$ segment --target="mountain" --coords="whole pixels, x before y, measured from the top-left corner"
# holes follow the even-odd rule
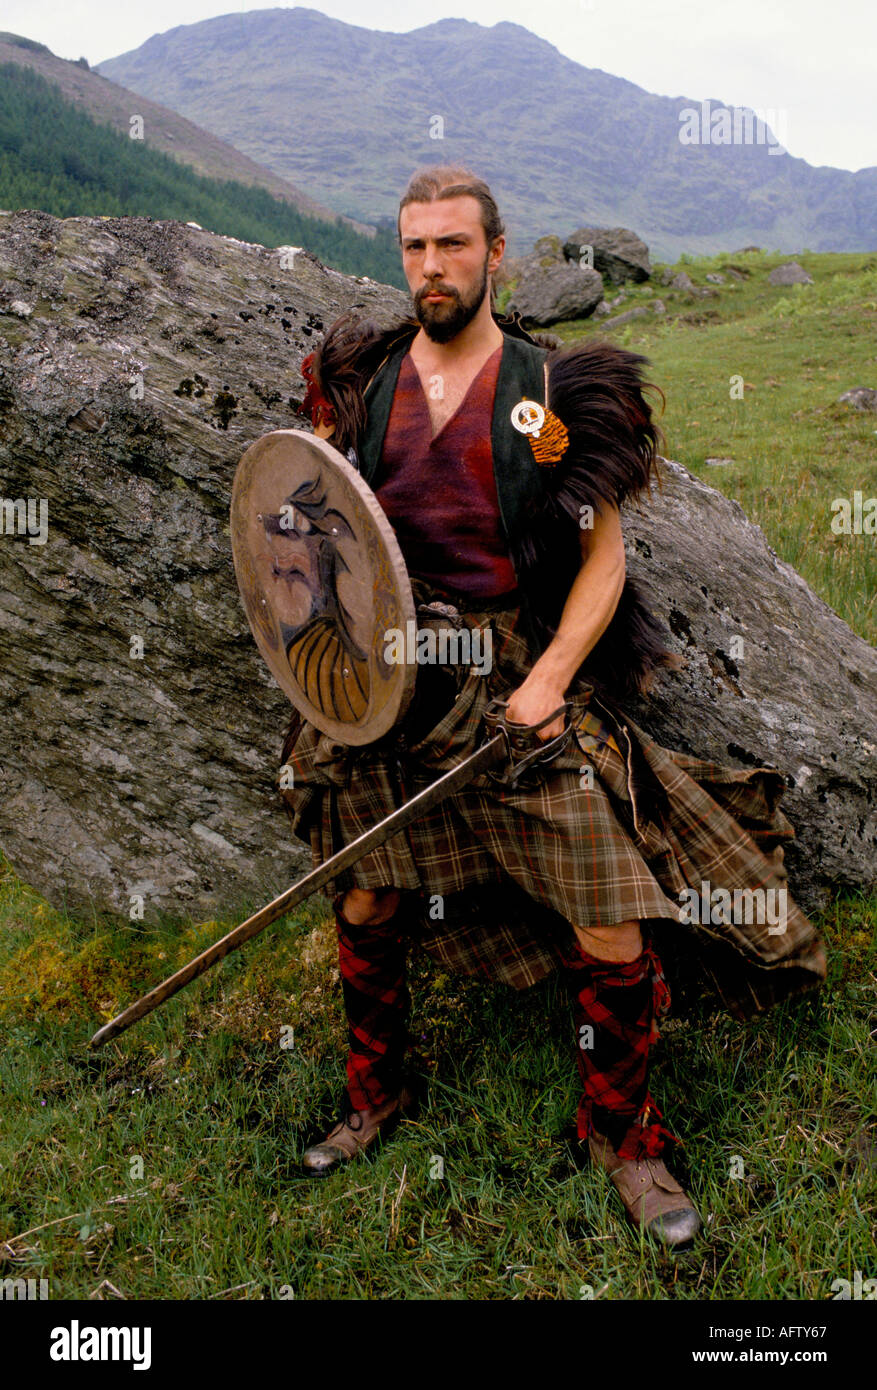
[[[95,119],[30,64],[0,61],[0,207],[14,209],[34,208],[57,216],[96,215],[110,218],[140,215],[163,221],[194,222],[217,233],[268,247],[301,247],[333,268],[402,287],[404,283],[395,239],[387,228],[369,228],[365,236],[348,220],[328,211],[328,220],[300,209],[289,197],[281,198],[258,184],[209,177],[149,144],[145,138],[130,138],[128,120],[144,137],[158,107],[146,118],[140,108],[148,105],[138,96],[114,88],[114,101],[125,101],[125,132]],[[93,78],[94,82],[112,87],[107,79]]]
[[[89,68],[84,58],[76,62],[60,59],[47,46],[14,34],[0,32],[0,64],[13,63],[37,72],[95,121],[128,136],[132,114],[143,117],[143,143],[206,176],[262,188],[307,216],[335,222],[339,214],[305,194],[284,178],[258,164],[234,147],[173,111],[124,88]],[[349,219],[342,219],[363,235],[374,237],[374,227]]]
[[[701,102],[654,95],[623,79],[580,65],[518,24],[503,22],[489,28],[463,19],[445,19],[408,33],[375,32],[299,7],[230,14],[157,34],[136,50],[99,64],[99,72],[188,117],[334,209],[368,222],[395,224],[399,196],[417,165],[463,161],[489,181],[508,225],[510,254],[526,252],[535,238],[551,231],[566,234],[580,225],[627,225],[646,240],[656,258],[674,260],[681,251],[712,253],[754,243],[777,249],[865,250],[877,247],[877,167],[853,172],[809,165],[763,144],[681,144],[686,109],[701,112]]]

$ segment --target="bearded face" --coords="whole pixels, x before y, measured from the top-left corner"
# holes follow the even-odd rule
[[[435,343],[447,343],[465,329],[478,312],[488,291],[488,256],[485,255],[480,271],[475,281],[463,291],[441,282],[427,285],[418,290],[414,298],[415,315],[429,338]],[[446,297],[439,300],[427,297],[439,293]]]
[[[460,335],[479,314],[489,328],[488,300],[490,280],[501,264],[506,239],[500,234],[488,245],[479,201],[469,193],[423,202],[411,201],[400,210],[399,232],[404,271],[412,297],[414,312],[425,336],[437,344],[447,344]]]

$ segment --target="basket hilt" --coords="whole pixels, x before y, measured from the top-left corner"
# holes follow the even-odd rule
[[[509,766],[501,773],[494,771],[487,773],[488,778],[499,786],[512,789],[535,785],[538,779],[534,775],[539,768],[555,759],[566,747],[574,731],[570,716],[572,705],[568,700],[547,716],[533,725],[520,724],[507,719],[505,712],[509,701],[495,698],[486,706],[484,720],[491,738],[501,733],[505,740]],[[564,718],[564,728],[560,734],[548,740],[539,739],[538,732],[555,721],[561,714]]]

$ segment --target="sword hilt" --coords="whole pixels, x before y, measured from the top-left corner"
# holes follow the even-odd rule
[[[513,789],[535,785],[536,779],[529,776],[538,768],[550,762],[560,754],[569,742],[575,728],[570,717],[573,702],[568,700],[547,716],[533,725],[521,724],[508,720],[505,713],[509,702],[495,697],[488,703],[483,718],[492,738],[500,734],[504,738],[509,766],[503,773],[487,772],[488,778],[499,786]],[[548,740],[538,739],[538,731],[555,721],[561,714],[565,718],[562,733]]]

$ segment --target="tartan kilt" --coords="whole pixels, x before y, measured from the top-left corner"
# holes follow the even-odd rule
[[[789,897],[781,846],[795,835],[778,804],[785,784],[773,769],[725,767],[662,748],[622,712],[607,707],[585,681],[570,687],[576,738],[541,774],[538,786],[511,790],[482,775],[363,859],[329,886],[333,892],[393,885],[404,891],[409,932],[444,967],[525,989],[565,965],[577,941],[571,926],[606,926],[633,919],[647,922],[673,991],[674,1013],[687,1014],[695,1000],[745,1018],[825,978],[825,961],[817,931]],[[474,752],[484,738],[483,712],[491,697],[508,698],[530,671],[536,658],[522,631],[519,608],[460,613],[463,626],[481,632],[493,662],[445,668],[453,687],[435,718],[417,702],[436,674],[418,670],[416,709],[384,738],[363,748],[346,747],[294,714],[281,759],[291,773],[291,785],[281,791],[296,835],[310,843],[315,867]],[[681,921],[680,895],[705,883],[724,890],[786,890],[783,930],[734,912],[730,921]],[[448,620],[427,619],[421,606],[417,625]]]

